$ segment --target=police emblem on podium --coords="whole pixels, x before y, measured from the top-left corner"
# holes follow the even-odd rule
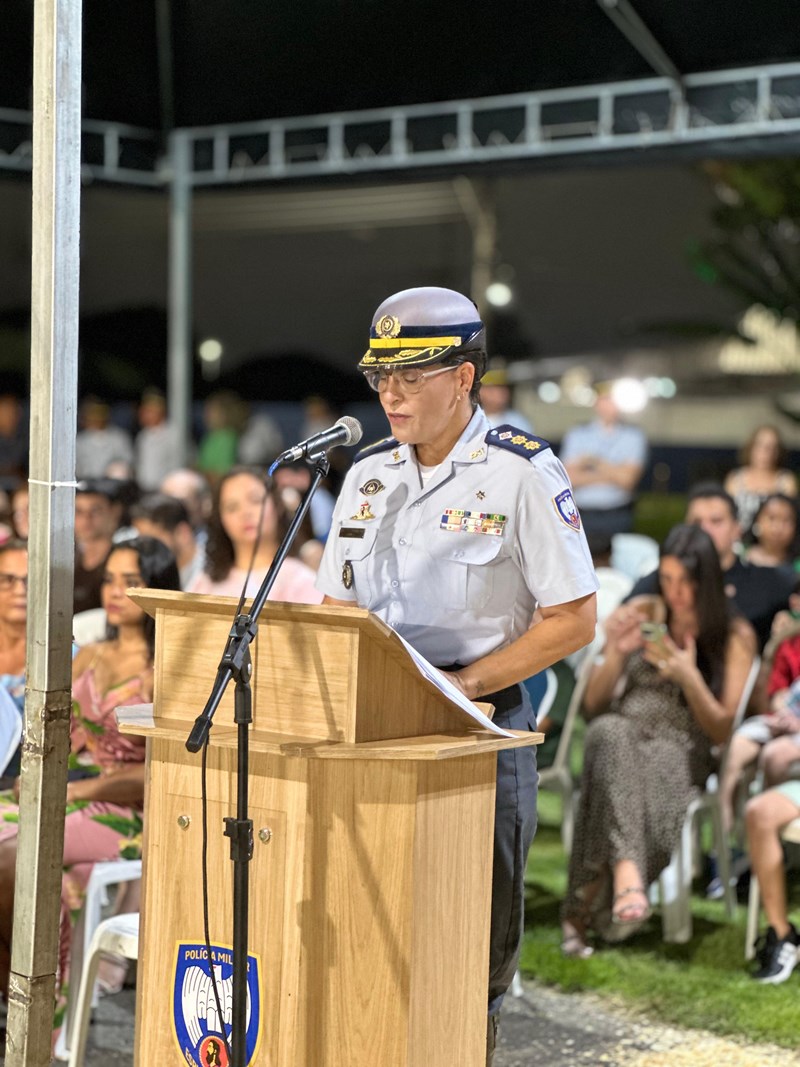
[[[230,1046],[232,1027],[233,953],[229,946],[211,943],[211,967],[205,943],[180,942],[177,947],[173,991],[173,1027],[182,1062],[197,1067],[229,1067],[225,1039]],[[246,1047],[246,1063],[250,1064],[254,1059],[259,1042],[261,1026],[261,973],[259,956],[249,953],[247,963]],[[223,1017],[220,1021],[212,978],[212,967]]]

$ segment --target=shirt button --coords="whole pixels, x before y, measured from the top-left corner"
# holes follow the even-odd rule
[[[394,579],[391,583],[392,588],[397,588],[399,585],[399,581],[395,580]]]
[[[405,545],[407,544],[407,540],[404,538],[400,538],[399,540],[399,544],[404,546]]]

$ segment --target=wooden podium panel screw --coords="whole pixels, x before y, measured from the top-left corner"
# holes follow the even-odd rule
[[[268,843],[272,836],[272,830],[268,827],[264,827],[259,830],[258,835],[260,841],[264,843]]]
[[[177,823],[180,828],[184,830],[188,829],[191,823],[191,817],[187,814],[181,814],[177,819]]]

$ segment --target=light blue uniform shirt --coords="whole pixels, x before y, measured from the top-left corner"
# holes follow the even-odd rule
[[[645,435],[639,428],[622,424],[607,427],[598,419],[591,423],[572,428],[565,434],[560,452],[561,459],[565,464],[580,457],[596,456],[614,465],[634,463],[644,465],[648,449]],[[574,495],[579,508],[602,510],[626,506],[631,503],[634,494],[607,482],[575,488]]]
[[[452,450],[423,489],[414,448],[396,442],[357,461],[347,474],[339,497],[316,584],[323,593],[340,600],[350,600],[378,614],[435,665],[468,664],[518,639],[528,628],[537,603],[547,606],[568,602],[597,591],[597,583],[586,541],[572,502],[568,478],[561,463],[540,439],[508,432],[505,440],[529,441],[530,451],[522,455],[486,442],[489,423],[479,408]]]

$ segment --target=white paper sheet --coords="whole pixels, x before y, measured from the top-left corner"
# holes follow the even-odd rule
[[[407,650],[421,674],[435,685],[449,699],[470,715],[481,728],[505,737],[514,737],[512,733],[500,727],[480,711],[444,674],[431,664],[398,633],[393,631]]]

